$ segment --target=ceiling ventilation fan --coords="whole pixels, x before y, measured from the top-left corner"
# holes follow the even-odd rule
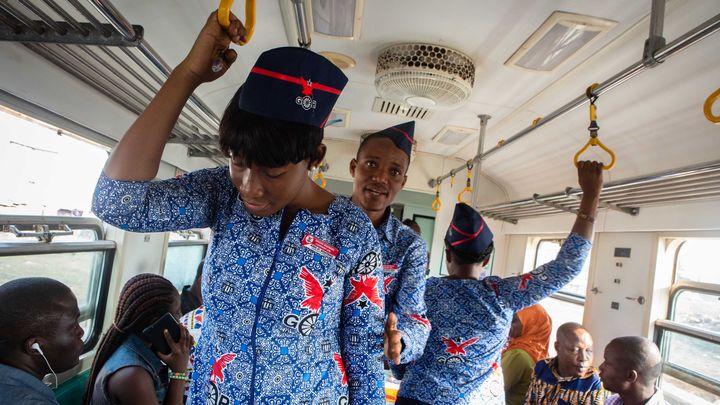
[[[444,46],[422,43],[404,43],[391,46],[383,50],[379,55],[375,79],[375,86],[381,97],[406,103],[413,106],[435,109],[450,109],[458,107],[469,97],[474,84],[475,66],[470,57],[456,50]]]

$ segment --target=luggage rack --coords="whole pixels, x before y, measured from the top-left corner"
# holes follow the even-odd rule
[[[143,27],[129,23],[119,11],[107,0],[86,0],[90,7],[85,7],[80,0],[9,0],[0,2],[0,41],[18,42],[93,88],[135,114],[140,114],[172,71],[167,64],[143,38]],[[186,145],[189,156],[208,158],[219,164],[227,163],[217,145],[219,117],[201,100],[194,94],[183,109],[168,142]]]
[[[605,184],[601,192],[599,207],[618,211],[631,216],[639,215],[641,207],[672,204],[682,202],[713,200],[720,200],[720,161],[716,161],[656,174],[612,182]],[[562,192],[544,195],[534,194],[532,198],[487,206],[482,206],[478,209],[483,216],[494,219],[517,224],[519,219],[553,215],[562,212],[577,213],[582,192],[579,188],[568,187]]]

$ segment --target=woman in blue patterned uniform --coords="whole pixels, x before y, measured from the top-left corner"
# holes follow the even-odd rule
[[[579,182],[583,191],[578,216],[569,236],[555,259],[522,276],[503,278],[492,276],[480,280],[481,271],[488,261],[493,249],[492,232],[478,213],[466,204],[457,204],[452,221],[445,238],[449,277],[443,278],[430,278],[427,283],[425,299],[432,328],[423,356],[408,368],[399,391],[397,404],[423,404],[430,403],[440,405],[471,404],[504,404],[503,380],[500,368],[501,349],[505,344],[514,312],[533,304],[559,290],[579,273],[589,252],[595,214],[602,182],[602,163],[580,161],[578,169]]]
[[[355,159],[351,160],[349,167],[353,180],[352,201],[364,210],[375,227],[382,249],[385,298],[385,311],[390,316],[386,324],[385,351],[395,375],[401,377],[403,368],[392,365],[406,364],[417,359],[422,355],[430,330],[430,324],[427,320],[424,299],[426,270],[428,257],[424,240],[410,228],[402,224],[389,210],[396,195],[404,186],[410,161],[415,122],[410,121],[369,135],[361,142]]]
[[[266,404],[379,404],[384,402],[382,365],[383,299],[382,278],[377,237],[370,221],[348,198],[337,198],[316,186],[308,177],[308,170],[322,161],[325,151],[322,128],[348,78],[325,58],[301,48],[279,48],[263,53],[226,109],[220,127],[220,147],[230,158],[230,166],[197,171],[173,180],[151,181],[156,175],[163,149],[184,104],[199,84],[219,78],[236,58],[236,52],[227,48],[231,41],[239,42],[245,31],[235,16],[227,32],[220,27],[213,12],[190,52],[115,148],[99,180],[93,202],[94,213],[107,222],[128,231],[149,232],[211,227],[214,232],[203,271],[202,294],[206,313],[203,332],[197,346],[189,400],[193,404],[261,403]]]

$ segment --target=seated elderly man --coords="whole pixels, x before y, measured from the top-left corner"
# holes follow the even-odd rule
[[[33,277],[13,280],[0,286],[0,308],[3,308],[3,314],[0,318],[0,392],[2,396],[2,403],[30,405],[49,404],[57,404],[53,392],[41,382],[45,374],[54,374],[53,382],[57,385],[57,373],[65,371],[77,365],[83,348],[83,331],[78,323],[80,314],[75,296],[67,286],[58,281],[49,278]]]
[[[608,394],[604,389],[596,370],[591,366],[593,359],[593,341],[591,335],[579,324],[571,322],[563,324],[558,328],[555,346],[557,353],[556,357],[539,361],[534,368],[529,390],[526,399],[526,404],[544,404],[573,405],[588,404],[599,405],[603,404]]]
[[[666,405],[662,391],[656,386],[656,382],[661,373],[662,365],[661,355],[656,345],[647,338],[636,336],[628,336],[614,339],[605,347],[604,360],[600,367],[600,376],[604,385],[607,389],[616,393],[606,400],[606,405]]]

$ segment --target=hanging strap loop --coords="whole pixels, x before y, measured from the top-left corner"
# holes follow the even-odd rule
[[[317,180],[320,180],[319,186],[323,189],[325,189],[327,184],[327,180],[326,179],[322,172],[318,170],[313,176],[313,182],[314,180],[317,184]]]
[[[243,46],[247,44],[252,36],[254,31],[256,9],[255,4],[255,0],[246,0],[245,9],[245,17],[246,19],[244,25],[247,34],[244,37],[244,42],[242,38],[239,44]],[[230,27],[230,10],[234,1],[235,0],[220,0],[217,17],[220,25],[226,29]]]
[[[458,203],[463,203],[470,204],[462,199],[467,192],[472,196],[473,191],[471,187],[471,181],[472,171],[473,165],[470,159],[466,164],[467,169],[466,186],[458,195],[457,199]]]
[[[704,108],[703,109],[705,117],[711,122],[715,124],[720,124],[720,115],[714,115],[712,111],[713,104],[720,98],[720,87],[716,91],[711,94],[706,100],[704,104]]]
[[[433,201],[431,205],[431,209],[435,212],[438,212],[442,207],[442,203],[439,196],[440,190],[440,182],[438,178],[436,181],[437,186],[436,187],[435,199]]]
[[[612,161],[607,165],[603,165],[603,170],[609,170],[613,168],[616,162],[616,156],[614,152],[600,141],[598,137],[598,132],[600,128],[597,122],[597,108],[595,103],[599,97],[594,92],[598,85],[596,82],[586,89],[586,95],[590,101],[589,110],[590,125],[589,125],[588,129],[590,133],[590,137],[588,141],[574,156],[573,161],[577,168],[580,155],[586,151],[591,146],[598,146],[610,155]]]

